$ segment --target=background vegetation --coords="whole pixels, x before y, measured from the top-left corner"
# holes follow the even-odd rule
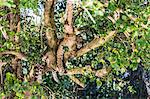
[[[41,98],[45,99],[50,98],[83,98],[91,99],[100,98],[130,98],[145,99],[150,96],[150,45],[150,2],[146,0],[73,0],[73,23],[74,31],[77,39],[77,57],[74,57],[67,60],[64,67],[67,72],[66,74],[62,75],[54,69],[48,71],[48,61],[44,58],[51,49],[51,45],[48,43],[49,41],[46,34],[48,26],[45,21],[44,10],[49,0],[1,0],[0,3],[0,69],[1,80],[0,98],[5,99],[20,98],[18,99],[27,98]],[[55,1],[54,10],[54,16],[49,20],[54,19],[54,27],[57,38],[57,43],[61,42],[65,36],[64,28],[65,22],[66,4],[67,6],[66,0],[53,0]],[[93,49],[88,51],[86,49],[85,54],[79,55],[82,48],[91,44]],[[106,37],[112,33],[112,35],[108,41]],[[99,45],[96,48],[92,46],[97,44]],[[95,39],[100,41],[95,43]],[[67,46],[64,50],[68,51]],[[103,43],[103,39],[107,41]],[[74,74],[72,76],[68,73]],[[112,31],[115,31],[114,35]]]

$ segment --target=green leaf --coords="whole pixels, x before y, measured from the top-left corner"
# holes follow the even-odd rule
[[[17,97],[21,99],[25,97],[24,96],[22,93],[17,92],[16,95]]]
[[[102,86],[102,83],[100,79],[98,78],[97,77],[96,82],[97,86]]]

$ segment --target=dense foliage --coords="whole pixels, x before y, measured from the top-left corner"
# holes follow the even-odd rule
[[[75,77],[79,79],[85,86],[83,89],[74,82],[66,75],[58,75],[59,83],[56,83],[51,72],[45,72],[42,78],[42,83],[35,82],[36,77],[32,79],[28,77],[32,74],[33,67],[37,73],[41,69],[46,67],[46,63],[41,59],[49,49],[45,33],[46,31],[43,20],[44,20],[43,14],[45,2],[45,0],[20,0],[19,5],[20,12],[18,13],[15,9],[16,6],[13,0],[1,0],[0,4],[0,52],[10,51],[21,52],[28,58],[24,61],[23,56],[17,61],[18,63],[16,67],[19,67],[19,69],[14,70],[13,63],[16,58],[12,55],[0,55],[0,67],[1,82],[0,97],[7,98],[15,97],[21,99],[26,97],[37,98],[54,98],[52,97],[60,98],[67,97],[71,98],[75,97],[84,98],[122,98],[144,98],[148,97],[150,88],[147,87],[148,81],[150,82],[149,74],[150,69],[150,3],[146,0],[136,1],[138,0],[74,0],[74,14],[73,12],[74,20],[74,28],[78,30],[76,36],[80,41],[77,46],[78,51],[79,50],[90,42],[96,38],[107,36],[109,32],[115,30],[117,32],[113,38],[101,46],[90,51],[79,57],[72,58],[67,61],[66,65],[66,69],[70,70],[74,68],[80,68],[88,66],[91,66],[91,69],[95,71],[106,68],[111,68],[111,71],[105,76],[100,78],[96,76],[90,71],[86,71],[84,75],[76,74]],[[64,32],[63,30],[65,10],[66,8],[66,0],[58,0],[55,5],[54,14],[54,19],[56,28],[57,38],[61,41],[63,37]],[[11,14],[19,14],[20,20],[20,31],[18,32],[10,28],[11,22],[9,19]],[[3,62],[8,62],[4,65],[2,65]],[[34,76],[38,75],[35,72]]]

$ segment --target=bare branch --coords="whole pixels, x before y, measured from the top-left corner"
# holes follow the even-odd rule
[[[87,67],[76,68],[69,70],[67,70],[65,74],[62,75],[68,75],[73,82],[74,80],[74,82],[82,87],[85,87],[84,83],[83,83],[80,81],[78,81],[80,80],[75,77],[72,75],[79,74],[84,75],[84,74],[88,72],[88,73],[92,73],[96,76],[99,77],[103,77],[107,75],[111,70],[110,66],[109,68],[104,68],[99,70],[95,70],[95,71],[91,69],[91,66],[85,66]]]
[[[66,73],[63,75],[69,75],[80,74],[85,75],[83,74],[87,71],[90,72],[95,72],[93,71],[92,70],[90,66],[85,66],[87,67],[75,68],[70,70],[66,70]]]
[[[111,68],[110,67],[101,69],[99,70],[93,70],[92,71],[91,66],[85,66],[87,67],[75,68],[70,70],[66,70],[66,73],[63,75],[68,75],[68,76],[72,75],[79,74],[83,75],[88,72],[88,73],[92,73],[96,76],[99,77],[103,77],[107,75],[111,70]]]
[[[67,0],[66,11],[66,16],[64,24],[64,30],[65,34],[64,38],[59,45],[57,52],[57,64],[58,70],[56,70],[60,73],[63,73],[65,71],[64,68],[64,64],[70,57],[74,57],[75,56],[76,48],[76,37],[73,27],[73,21],[72,23],[73,19],[73,0]],[[65,52],[64,47],[67,47],[68,51],[66,51]]]
[[[19,59],[23,60],[27,60],[26,56],[21,53],[13,51],[3,51],[5,52],[0,52],[0,56],[8,54],[14,55]]]
[[[96,38],[89,43],[78,51],[77,52],[77,57],[81,56],[86,53],[90,51],[91,51],[91,50],[103,45],[105,43],[112,39],[116,33],[116,31],[110,31],[107,36],[100,38]]]
[[[86,9],[83,5],[83,8],[87,13],[89,17],[92,21],[95,25],[96,23],[94,19],[88,10],[89,9]]]

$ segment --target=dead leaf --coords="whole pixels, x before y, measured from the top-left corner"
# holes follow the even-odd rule
[[[2,30],[4,29],[0,26],[0,29],[4,38],[7,40],[9,39],[8,34],[7,36],[6,30]]]

